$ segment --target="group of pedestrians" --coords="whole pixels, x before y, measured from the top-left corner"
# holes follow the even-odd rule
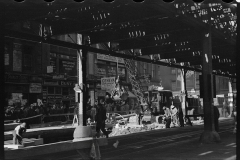
[[[172,126],[177,126],[184,127],[184,121],[182,109],[183,108],[179,107],[178,108],[172,104],[169,108],[165,106],[163,106],[164,113],[163,118],[163,123],[165,123],[165,127],[168,128],[170,128],[172,123]]]
[[[107,114],[105,101],[102,99],[98,100],[95,100],[94,106],[91,107],[91,106],[88,102],[87,106],[87,110],[90,111],[88,115],[87,114],[87,119],[90,118],[92,123],[96,123],[96,132],[97,132],[96,136],[99,137],[100,137],[100,130],[108,139],[108,133],[105,128],[105,122],[107,118],[106,114]],[[72,125],[78,124],[78,108],[77,106],[74,110],[74,116]]]

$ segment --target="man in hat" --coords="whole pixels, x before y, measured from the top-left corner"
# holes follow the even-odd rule
[[[100,129],[106,136],[107,139],[108,137],[108,133],[105,129],[105,120],[107,119],[106,114],[106,108],[104,107],[104,103],[101,99],[100,102],[97,106],[96,121],[97,122],[96,127],[97,137],[100,137]]]
[[[27,132],[26,131],[26,123],[25,122],[21,124],[16,127],[13,132],[13,144],[18,144],[22,145],[23,133]]]

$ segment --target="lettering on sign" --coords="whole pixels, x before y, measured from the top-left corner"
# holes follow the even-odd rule
[[[97,59],[108,61],[122,63],[124,63],[124,59],[122,58],[115,57],[107,55],[99,54],[98,52],[97,57]]]
[[[44,81],[44,85],[59,85],[58,82],[59,81]]]
[[[63,75],[55,75],[54,74],[53,79],[65,79],[65,76]]]
[[[74,86],[75,83],[70,81],[60,81],[60,85],[65,86]]]
[[[101,89],[104,90],[111,92],[114,88],[115,86],[115,77],[110,77],[106,78],[101,78]]]
[[[31,83],[29,88],[29,92],[32,93],[41,93],[42,91],[42,87],[41,83]]]
[[[74,61],[63,60],[59,60],[59,65],[61,73],[68,73],[70,75],[75,75],[76,73],[76,62]]]

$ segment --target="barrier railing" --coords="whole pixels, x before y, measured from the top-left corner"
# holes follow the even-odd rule
[[[67,122],[68,121],[72,119],[68,116],[72,116],[75,114],[73,113],[66,113],[64,114],[57,114],[47,115],[43,115],[41,119],[41,123],[45,122],[44,119],[51,118],[53,120],[57,120],[61,119],[61,121],[63,116]],[[61,117],[59,118],[53,118],[55,117]]]
[[[39,118],[43,116],[43,114],[39,114],[41,115],[31,116],[33,117],[28,117],[20,119],[10,120],[5,120],[4,122],[5,124],[9,123],[13,123],[14,121],[18,121],[22,122],[22,121],[31,119],[39,117]]]

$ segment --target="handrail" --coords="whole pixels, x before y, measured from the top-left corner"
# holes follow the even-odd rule
[[[43,116],[43,114],[39,114],[41,115],[38,115],[30,117],[19,119],[12,120],[8,120],[4,121],[4,123],[15,122],[13,121],[20,120],[18,121],[30,119],[38,117]]]

